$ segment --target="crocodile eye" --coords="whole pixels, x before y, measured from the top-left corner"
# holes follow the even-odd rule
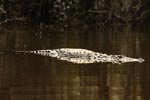
[[[120,58],[123,58],[123,56],[121,55],[117,56]]]
[[[98,55],[98,53],[95,53],[95,55]]]

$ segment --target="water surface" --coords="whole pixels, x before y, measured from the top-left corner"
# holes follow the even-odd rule
[[[61,61],[48,57],[30,54],[18,54],[10,52],[6,52],[0,51],[0,99],[3,100],[149,100],[150,85],[150,61],[149,63],[150,57],[150,45],[149,47],[150,39],[150,34],[146,31],[132,31],[130,27],[120,30],[112,29],[108,30],[102,26],[94,25],[81,24],[75,25],[70,25],[66,26],[60,25],[45,27],[47,26],[23,25],[13,25],[9,25],[4,27],[7,29],[0,31],[0,48],[3,49],[28,50],[46,49],[65,48],[82,48],[92,50],[98,52],[110,54],[119,54],[137,58],[141,57],[145,59],[146,61],[142,63],[127,63],[119,65],[115,64],[108,63],[104,63],[86,64],[82,65],[70,63],[63,61]]]

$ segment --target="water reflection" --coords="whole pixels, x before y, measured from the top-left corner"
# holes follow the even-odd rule
[[[142,74],[149,69],[149,62],[140,63],[128,63],[120,65],[116,65],[105,63],[98,63],[86,65],[78,65],[70,63],[60,61],[47,57],[43,56],[39,56],[28,54],[17,54],[6,52],[0,52],[0,98],[3,100],[52,100],[83,100],[81,99],[89,100],[149,100],[148,96],[148,83],[146,80],[150,80],[148,74]],[[146,47],[149,40],[148,36],[142,33],[138,32],[133,32],[127,29],[121,32],[112,30],[105,32],[100,26],[88,25],[84,25],[71,25],[67,28],[59,26],[54,27],[54,26],[50,29],[42,30],[41,35],[37,34],[41,31],[37,26],[28,25],[24,26],[20,25],[21,26],[14,25],[7,27],[10,32],[0,32],[0,47],[3,49],[28,50],[58,48],[62,47],[65,48],[83,48],[95,51],[101,51],[102,53],[113,54],[117,54],[126,55],[130,57],[142,57],[148,59],[148,54],[141,49]],[[146,36],[147,40],[142,39]]]
[[[115,67],[110,67],[109,65],[108,70],[109,68],[107,75],[108,78],[107,81],[109,89],[109,100],[142,100],[142,94],[141,81],[140,83],[141,79],[140,70],[139,66],[136,66],[135,70],[134,68],[128,68],[130,69],[124,68],[118,68],[114,66]],[[130,65],[128,65],[131,67],[134,67]],[[132,69],[133,73],[131,71]],[[126,66],[121,66],[124,67]]]

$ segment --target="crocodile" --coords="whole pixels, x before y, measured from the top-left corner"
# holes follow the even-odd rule
[[[35,54],[44,56],[48,56],[56,58],[60,60],[64,60],[70,62],[78,64],[87,64],[92,63],[105,62],[109,62],[115,64],[120,64],[128,62],[136,62],[143,63],[141,62],[146,61],[142,58],[134,58],[128,57],[124,55],[109,55],[97,52],[91,51],[91,50],[76,48],[61,48],[57,49],[53,49],[39,50],[24,51],[20,50],[6,50],[4,51],[9,51],[17,53],[22,53]]]

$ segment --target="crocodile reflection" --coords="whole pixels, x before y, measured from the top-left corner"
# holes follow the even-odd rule
[[[45,50],[41,50],[25,51],[20,51],[10,50],[17,53],[29,53],[41,55],[46,56],[54,57],[60,60],[64,60],[70,62],[78,64],[87,64],[92,63],[105,62],[109,62],[115,64],[120,64],[128,62],[137,62],[141,63],[145,60],[141,58],[134,58],[128,57],[124,55],[109,55],[101,53],[95,52],[90,50],[74,48],[62,48],[58,49]]]

